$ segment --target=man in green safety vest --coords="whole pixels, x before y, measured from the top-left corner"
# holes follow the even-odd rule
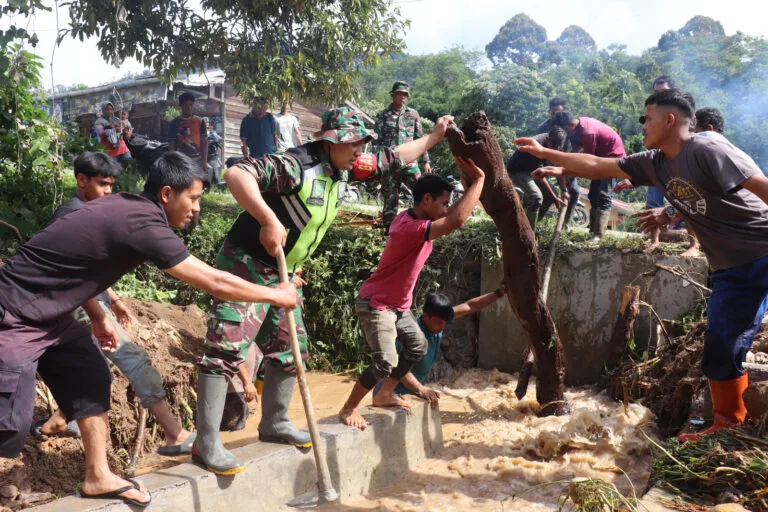
[[[442,140],[453,117],[441,117],[431,135],[393,148],[379,148],[375,154],[361,155],[362,146],[377,136],[363,124],[360,117],[347,106],[324,112],[321,131],[314,134],[312,141],[282,153],[268,154],[256,159],[248,157],[238,162],[226,172],[225,179],[235,199],[245,210],[232,226],[216,259],[216,266],[251,282],[273,287],[280,281],[275,257],[280,246],[284,248],[289,273],[296,274],[318,246],[337,214],[344,197],[348,171],[352,168],[352,179],[386,179]],[[233,302],[214,299],[211,307],[204,354],[199,363],[198,382],[197,440],[193,449],[193,461],[218,474],[236,474],[244,469],[242,462],[224,447],[218,434],[227,388],[227,379],[236,374],[254,341],[265,356],[261,422],[258,428],[261,441],[282,442],[301,447],[311,446],[310,434],[296,430],[287,415],[295,380],[295,362],[292,356],[284,309],[272,308],[270,304]],[[293,311],[303,360],[307,359],[307,335],[300,306]]]

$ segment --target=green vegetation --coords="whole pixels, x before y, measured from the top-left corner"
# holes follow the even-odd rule
[[[698,442],[680,444],[674,437],[663,446],[656,444],[660,454],[653,464],[649,483],[682,496],[695,503],[708,504],[729,497],[741,503],[749,510],[766,510],[768,499],[766,489],[768,485],[768,441],[765,436],[766,427],[764,419],[757,426],[745,425],[736,428],[722,430],[704,437]]]

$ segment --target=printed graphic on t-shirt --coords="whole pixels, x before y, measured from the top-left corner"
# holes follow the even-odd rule
[[[707,208],[707,204],[701,192],[692,184],[678,177],[673,177],[666,185],[666,189],[672,197],[675,207],[691,215],[701,214],[706,216]]]
[[[307,203],[314,205],[321,206],[324,204],[324,198],[326,185],[326,181],[319,179],[313,179],[312,190],[310,197],[307,199]]]

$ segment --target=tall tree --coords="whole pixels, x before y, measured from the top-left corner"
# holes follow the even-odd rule
[[[403,33],[408,24],[389,0],[251,0],[241,1],[221,0],[201,0],[202,14],[191,8],[185,0],[116,0],[112,2],[97,0],[73,0],[69,5],[72,22],[69,33],[74,37],[98,36],[98,46],[104,59],[118,66],[126,57],[133,57],[170,81],[179,71],[190,72],[214,65],[222,66],[237,91],[245,97],[262,96],[278,101],[296,96],[328,104],[354,96],[355,80],[362,68],[379,63],[382,58],[401,52],[404,46]]]
[[[542,56],[548,49],[547,44],[547,36],[545,28],[537,23],[526,14],[521,13],[514,16],[503,25],[495,37],[486,47],[486,52],[489,59],[496,64],[507,62],[512,62],[519,65],[530,67],[536,67]]]

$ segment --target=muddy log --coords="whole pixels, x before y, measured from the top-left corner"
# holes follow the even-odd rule
[[[450,127],[446,135],[453,155],[471,159],[485,172],[486,177],[480,200],[484,208],[493,220],[500,234],[502,245],[503,274],[508,287],[507,297],[521,324],[528,334],[530,344],[535,354],[537,370],[537,399],[542,406],[541,415],[564,415],[570,410],[564,396],[565,359],[563,347],[548,309],[540,295],[539,262],[534,236],[512,182],[505,170],[503,156],[492,128],[484,112],[470,114],[460,131],[457,127]]]
[[[617,316],[617,320],[611,338],[604,355],[605,364],[608,372],[612,372],[616,368],[623,358],[632,339],[634,323],[640,308],[640,299],[639,301],[640,290],[640,286],[625,286],[623,291],[621,304]]]

